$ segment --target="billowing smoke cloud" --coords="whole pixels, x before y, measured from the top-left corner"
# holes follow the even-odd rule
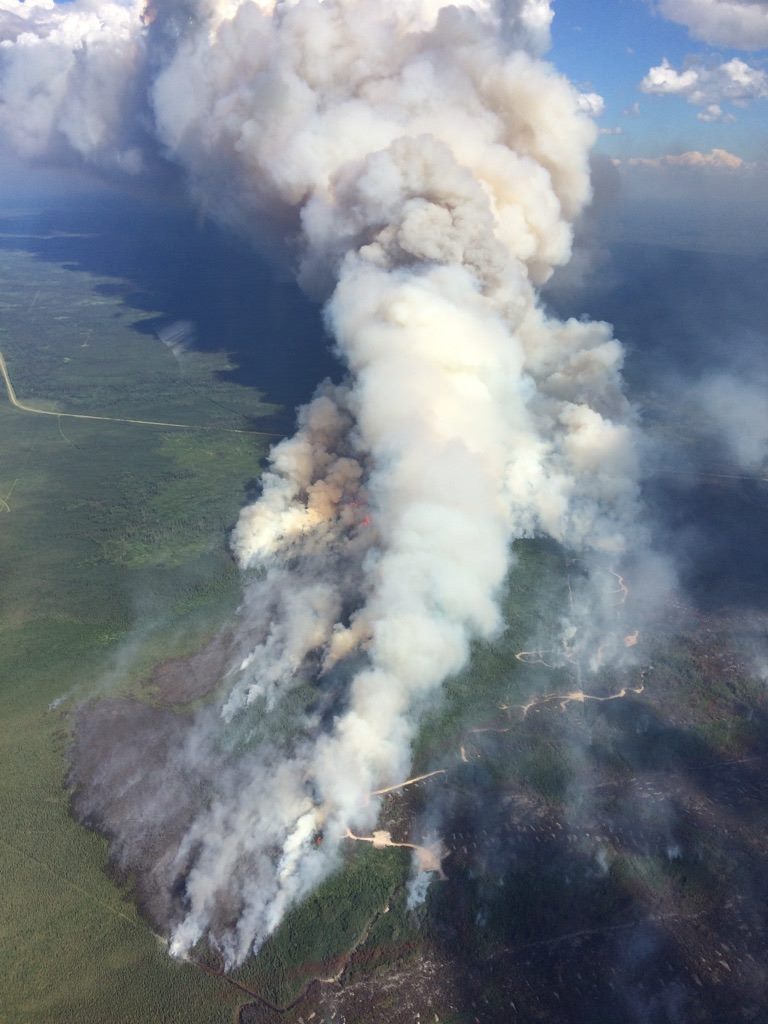
[[[134,174],[142,168],[141,138],[143,131],[134,107],[133,74],[142,57],[141,19],[143,3],[87,2],[58,7],[50,0],[34,0],[24,3],[3,1],[0,5],[0,66],[2,70],[2,94],[0,98],[0,127],[3,139],[25,157],[54,157],[63,160],[79,157],[104,168]]]
[[[309,289],[328,296],[326,322],[350,374],[342,386],[323,385],[299,417],[297,434],[274,447],[260,499],[242,512],[232,543],[240,564],[262,570],[245,594],[241,643],[249,645],[228,680],[219,727],[233,729],[252,711],[268,717],[293,688],[311,684],[326,696],[281,749],[244,756],[240,770],[210,777],[211,797],[189,822],[174,865],[185,878],[185,905],[172,924],[172,951],[183,955],[206,934],[232,965],[273,930],[286,910],[332,868],[345,830],[373,827],[379,806],[371,791],[405,777],[420,710],[467,660],[472,638],[492,638],[502,627],[496,599],[509,568],[511,540],[541,532],[614,565],[628,545],[636,497],[633,416],[621,390],[622,351],[606,324],[553,320],[537,302],[536,290],[570,255],[573,223],[590,197],[588,153],[596,134],[577,91],[536,56],[546,47],[551,13],[548,0],[472,0],[450,7],[437,0],[286,0],[197,0],[153,6],[79,1],[66,7],[10,5],[0,54],[0,127],[24,154],[43,157],[67,149],[100,167],[139,171],[149,139],[184,172],[193,196],[220,219],[252,233],[277,209],[299,239],[299,279]],[[123,851],[143,822],[116,822]],[[197,737],[183,754],[193,764],[212,746]],[[320,827],[327,839],[319,849],[310,840]],[[144,818],[157,829],[157,809]]]

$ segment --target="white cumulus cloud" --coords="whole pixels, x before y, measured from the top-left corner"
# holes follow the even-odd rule
[[[692,36],[710,44],[748,50],[756,50],[768,47],[768,4],[763,0],[659,0],[658,9],[665,18],[686,26]]]
[[[710,104],[697,114],[697,119],[705,123],[732,123],[735,119],[734,115],[723,111],[719,104]]]
[[[742,108],[751,102],[768,96],[768,72],[738,58],[734,58],[718,65],[709,65],[698,59],[689,61],[681,70],[677,70],[665,59],[658,65],[651,68],[641,82],[640,87],[645,94],[664,96],[680,96],[693,105],[707,107],[708,115],[699,119],[711,121],[728,119],[723,114],[721,103],[728,102]]]
[[[588,93],[581,93],[578,98],[578,105],[580,110],[594,117],[598,117],[604,112],[605,104],[603,97],[596,93],[590,92]]]

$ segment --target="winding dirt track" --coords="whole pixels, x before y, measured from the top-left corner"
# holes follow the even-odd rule
[[[281,437],[284,435],[272,432],[214,426],[186,424],[173,422],[154,421],[87,414],[79,414],[38,409],[19,401],[14,390],[4,356],[0,351],[0,373],[3,377],[9,400],[16,409],[29,413],[53,417],[79,420],[107,422],[134,425],[208,432],[221,432],[270,437]]]

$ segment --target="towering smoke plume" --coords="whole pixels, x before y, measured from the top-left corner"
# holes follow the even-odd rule
[[[206,934],[233,965],[263,941],[289,907],[333,868],[345,829],[369,829],[377,819],[378,800],[370,794],[407,774],[419,712],[466,662],[472,638],[492,638],[502,626],[496,600],[509,567],[511,540],[540,532],[613,563],[625,548],[635,497],[632,416],[621,390],[622,351],[606,324],[552,320],[537,303],[535,288],[570,256],[571,225],[590,197],[588,152],[596,133],[573,88],[535,55],[547,48],[549,0],[469,0],[449,6],[437,0],[189,0],[153,5],[79,0],[65,7],[3,1],[0,127],[27,156],[74,153],[98,167],[132,173],[161,157],[181,167],[195,199],[220,220],[255,233],[266,216],[279,218],[298,242],[299,279],[306,288],[327,296],[326,323],[349,374],[342,386],[323,385],[299,415],[297,434],[274,447],[260,499],[243,511],[232,540],[240,564],[262,570],[243,597],[242,662],[233,670],[218,725],[224,737],[254,708],[270,716],[292,688],[311,682],[323,696],[282,749],[262,747],[225,768],[210,742],[211,715],[200,716],[195,740],[173,758],[205,775],[200,762],[210,757],[208,807],[192,816],[170,872],[186,875],[186,903],[172,924],[172,951],[182,955]],[[141,822],[121,823],[117,845],[124,853],[160,812],[148,813]],[[320,826],[328,839],[318,850],[310,839]]]

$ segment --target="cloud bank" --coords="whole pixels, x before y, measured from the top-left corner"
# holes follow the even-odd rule
[[[664,17],[687,27],[692,36],[709,44],[747,50],[756,50],[768,47],[768,5],[762,0],[659,0],[658,9]]]
[[[687,151],[680,154],[669,154],[651,158],[641,157],[629,158],[625,161],[617,160],[613,162],[618,165],[623,164],[630,167],[658,169],[663,168],[696,169],[735,172],[752,170],[755,166],[746,162],[738,156],[720,148],[715,148],[709,152],[693,151]]]

